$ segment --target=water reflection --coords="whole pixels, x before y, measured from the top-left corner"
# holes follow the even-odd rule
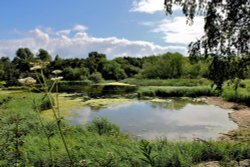
[[[160,108],[174,110],[179,110],[184,108],[187,104],[200,105],[205,105],[205,103],[203,102],[198,101],[194,101],[189,98],[170,98],[166,100],[160,100],[159,102],[155,101],[150,101],[149,103],[151,104],[152,108]]]
[[[219,137],[220,132],[224,133],[237,127],[236,124],[229,120],[228,116],[228,112],[221,108],[203,103],[198,103],[181,99],[171,99],[171,101],[161,102],[140,101],[136,100],[127,103],[100,109],[96,112],[92,112],[91,107],[86,107],[80,110],[74,110],[72,111],[75,115],[69,119],[71,123],[76,124],[84,123],[92,121],[94,117],[99,116],[104,117],[120,126],[121,130],[135,136],[148,139],[152,139],[162,137],[166,137],[169,139],[188,139],[199,138],[206,139]]]
[[[103,96],[107,97],[115,95],[121,95],[125,94],[134,93],[138,88],[137,86],[127,85],[94,85],[89,83],[79,82],[60,82],[59,85],[59,90],[62,92],[75,93],[75,92],[79,93],[83,93],[90,97],[94,98],[99,97],[103,97]]]

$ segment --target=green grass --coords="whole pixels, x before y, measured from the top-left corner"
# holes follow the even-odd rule
[[[88,167],[97,166],[122,167],[138,166],[139,167],[149,166],[149,158],[155,166],[164,167],[172,166],[187,167],[206,161],[219,161],[226,164],[230,161],[238,161],[250,158],[250,148],[249,143],[238,143],[222,141],[185,141],[171,142],[165,139],[149,141],[147,145],[143,144],[140,140],[133,139],[121,133],[118,127],[104,119],[97,119],[91,124],[89,124],[85,127],[69,125],[67,122],[63,121],[63,132],[72,155],[75,166],[84,166]],[[6,93],[0,95],[1,99],[8,99],[3,102],[1,106],[0,113],[0,166],[50,166],[50,160],[49,151],[46,138],[39,123],[37,115],[33,110],[32,102],[34,98],[39,101],[43,96],[42,94],[32,93]],[[44,119],[44,123],[51,135],[52,151],[55,161],[55,166],[69,166],[70,163],[57,130],[55,123],[48,119]],[[18,151],[15,147],[18,146]]]
[[[130,78],[128,79],[122,80],[121,82],[133,85],[142,86],[207,86],[211,85],[211,82],[208,80],[203,78],[199,79],[170,79],[166,80],[160,79],[138,79]]]
[[[210,86],[205,86],[187,87],[179,87],[161,86],[147,86],[143,87],[140,87],[138,91],[138,97],[150,96],[151,97],[194,97],[205,96],[209,96],[213,95],[213,93]]]
[[[250,80],[243,80],[240,85],[240,86],[237,90],[237,92],[234,90],[232,85],[228,85],[228,82],[224,84],[223,89],[222,95],[221,95],[224,99],[228,101],[232,101],[246,104],[246,105],[250,106]]]

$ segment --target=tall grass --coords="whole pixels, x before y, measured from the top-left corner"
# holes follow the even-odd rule
[[[146,96],[155,97],[155,96],[160,97],[194,97],[205,96],[209,96],[213,95],[213,92],[210,86],[205,86],[187,87],[177,87],[159,86],[149,86],[145,87],[141,87],[138,91],[138,98]]]
[[[250,106],[250,80],[243,80],[236,91],[233,87],[233,85],[229,85],[228,82],[224,84],[223,89],[222,95],[221,95],[225,100],[230,101],[236,102],[243,103],[249,106]]]
[[[207,86],[211,85],[211,82],[208,80],[204,78],[198,79],[169,79],[165,80],[161,79],[141,79],[129,78],[127,79],[121,81],[121,82],[133,85],[142,86]]]

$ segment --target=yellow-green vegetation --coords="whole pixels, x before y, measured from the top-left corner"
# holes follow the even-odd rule
[[[74,94],[70,94],[62,93],[63,94],[59,94],[59,104],[60,112],[61,116],[69,116],[71,115],[69,111],[74,109],[78,109],[83,107],[83,103],[82,102],[83,100],[79,97],[75,97]],[[50,109],[42,111],[42,116],[47,119],[51,119],[53,118],[53,114],[52,109]]]
[[[226,135],[230,138],[230,139],[239,143],[250,143],[250,130],[249,128],[245,128],[243,129],[239,129],[235,131],[232,131]]]
[[[221,96],[225,99],[225,100],[238,102],[243,103],[247,105],[250,105],[250,80],[244,80],[240,82],[237,88],[238,89],[235,89],[235,85],[230,83],[230,81],[226,82],[223,87],[223,91]]]
[[[70,110],[83,108],[85,106],[89,106],[93,108],[97,108],[106,107],[110,105],[117,105],[122,103],[126,103],[130,101],[131,101],[131,99],[121,98],[116,98],[98,99],[93,99],[85,101],[83,101],[83,99],[78,96],[74,96],[74,94],[70,94],[62,93],[64,94],[59,94],[59,105],[61,116],[68,117],[66,116],[71,116]],[[53,113],[51,109],[47,109],[49,110],[45,110],[41,113],[44,118],[48,119],[52,119],[53,117]]]
[[[163,99],[155,98],[150,100],[151,102],[164,103],[168,101],[169,100]]]
[[[110,98],[106,99],[94,99],[86,101],[82,103],[83,105],[97,108],[109,106],[107,105],[115,105],[123,103],[127,103],[127,102],[131,101],[131,99],[121,98]]]
[[[21,90],[0,90],[0,95],[5,95],[18,93],[22,93],[25,91]]]
[[[126,84],[128,83],[116,82],[106,82],[108,83],[104,83],[96,84],[97,85],[101,85],[105,86],[109,85],[114,86],[134,86],[136,85]]]

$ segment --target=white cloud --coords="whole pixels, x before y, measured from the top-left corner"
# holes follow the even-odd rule
[[[163,38],[166,43],[168,44],[172,44],[177,47],[186,46],[190,43],[190,42],[195,41],[200,38],[204,35],[204,18],[200,16],[196,16],[192,25],[185,24],[187,23],[187,18],[183,16],[173,16],[171,17],[167,17],[164,19],[160,21],[146,21],[139,23],[139,24],[143,26],[147,26],[151,27],[152,31],[151,32],[159,33],[163,34]],[[159,11],[163,11],[164,9],[164,0],[134,0],[132,4],[132,6],[131,11],[136,12],[141,12],[146,13],[153,14]],[[173,5],[173,10],[179,10],[182,8],[179,6]]]
[[[72,29],[75,31],[80,31],[78,32],[85,31],[88,29],[86,26],[78,24],[79,25],[77,25]]]
[[[178,51],[182,53],[186,53],[186,47],[167,46],[165,47],[157,45],[151,42],[143,41],[133,41],[126,39],[116,38],[118,37],[101,38],[89,36],[85,30],[86,30],[85,26],[78,25],[68,30],[63,30],[46,32],[46,30],[39,28],[29,31],[28,35],[24,38],[21,38],[9,40],[0,40],[0,56],[7,56],[13,58],[17,49],[21,47],[28,47],[35,53],[41,48],[48,50],[54,57],[57,53],[63,57],[80,57],[84,58],[87,57],[88,53],[92,51],[96,51],[101,52],[107,54],[108,58],[111,59],[118,56],[130,56],[139,57],[168,52],[174,52]]]
[[[196,40],[200,38],[204,35],[204,31],[203,29],[204,25],[204,21],[203,17],[197,17],[199,16],[195,17],[193,24],[191,25],[186,24],[186,17],[174,17],[170,19],[168,18],[165,19],[160,22],[156,23],[157,24],[155,28],[153,28],[152,32],[163,33],[164,35],[163,37],[166,43],[173,43],[179,45],[187,45],[191,42]]]
[[[164,0],[134,0],[132,4],[132,7],[130,11],[135,12],[140,12],[152,14],[159,11],[164,11]],[[178,10],[181,8],[177,6],[173,6],[173,10]]]
[[[69,35],[71,32],[71,30],[64,29],[66,30],[61,30],[56,33],[56,35],[60,35],[58,36],[65,35]]]
[[[45,44],[49,42],[49,35],[46,33],[37,28],[31,31],[30,32],[33,37],[36,41],[36,42]]]

